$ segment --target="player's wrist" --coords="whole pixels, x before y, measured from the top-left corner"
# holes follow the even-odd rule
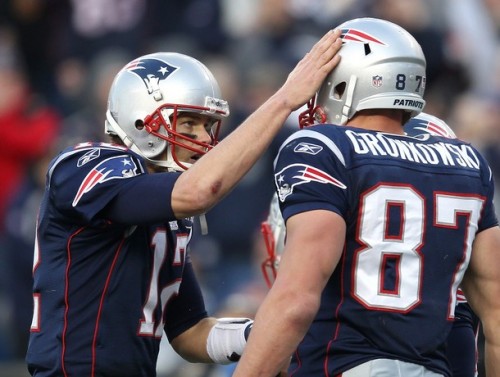
[[[219,318],[210,331],[207,340],[207,352],[210,358],[214,363],[223,364],[227,364],[238,361],[241,356],[253,324],[253,320],[246,318]]]

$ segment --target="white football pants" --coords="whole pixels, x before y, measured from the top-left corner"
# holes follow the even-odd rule
[[[341,374],[342,377],[443,377],[443,375],[433,372],[420,365],[391,359],[376,359],[364,363],[353,368]]]

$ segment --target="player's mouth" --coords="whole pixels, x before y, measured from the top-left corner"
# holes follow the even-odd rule
[[[194,163],[202,157],[202,155],[200,154],[194,154],[196,155],[192,155],[190,159],[190,163]]]

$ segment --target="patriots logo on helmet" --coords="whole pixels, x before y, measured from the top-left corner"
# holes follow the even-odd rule
[[[83,180],[73,201],[72,206],[75,207],[78,203],[84,194],[92,190],[96,185],[114,179],[121,179],[133,177],[139,174],[137,165],[129,155],[122,155],[109,158],[101,162],[90,171]]]
[[[405,133],[410,136],[417,136],[423,134],[428,134],[436,136],[440,136],[448,138],[456,138],[455,133],[447,125],[425,119],[421,119],[417,117],[410,120],[405,126]]]
[[[380,40],[364,32],[355,29],[345,28],[347,29],[342,29],[342,31],[341,38],[342,38],[344,42],[350,41],[364,43],[374,43],[378,44],[383,45],[385,46],[386,44]]]
[[[325,172],[309,165],[303,164],[293,164],[286,167],[279,172],[275,174],[275,182],[278,189],[278,195],[281,202],[293,192],[293,188],[298,185],[311,182],[317,182],[325,184],[331,184],[346,190],[346,186],[340,181],[334,178]]]
[[[124,69],[139,76],[143,81],[147,89],[149,94],[151,94],[159,88],[159,82],[165,79],[179,68],[175,67],[161,60],[154,58],[142,58],[133,61],[127,65]]]

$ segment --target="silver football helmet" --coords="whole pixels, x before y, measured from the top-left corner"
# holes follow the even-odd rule
[[[453,139],[458,138],[454,132],[446,122],[439,118],[430,114],[422,112],[416,116],[408,121],[404,126],[404,132],[409,136],[419,136],[429,134],[435,136],[440,136]]]
[[[175,170],[186,170],[190,165],[177,159],[174,146],[178,145],[202,155],[212,148],[217,142],[221,119],[229,114],[228,102],[222,99],[218,83],[207,67],[194,58],[179,53],[161,52],[142,56],[128,63],[116,76],[111,86],[108,101],[108,109],[106,113],[105,133],[119,136],[126,146],[156,165]],[[212,143],[205,143],[194,140],[176,131],[176,120],[180,112],[193,112],[210,116],[214,121],[211,131]],[[186,140],[196,147],[185,145]],[[161,156],[167,150],[166,158]]]
[[[421,112],[425,104],[423,97],[426,80],[426,61],[420,45],[411,34],[401,27],[391,22],[373,18],[358,18],[346,22],[336,27],[342,30],[343,45],[339,53],[341,57],[340,62],[327,77],[317,94],[308,104],[308,108],[299,116],[300,128],[316,123],[333,123],[343,125],[359,111],[367,109],[401,109],[407,111],[410,118]]]

